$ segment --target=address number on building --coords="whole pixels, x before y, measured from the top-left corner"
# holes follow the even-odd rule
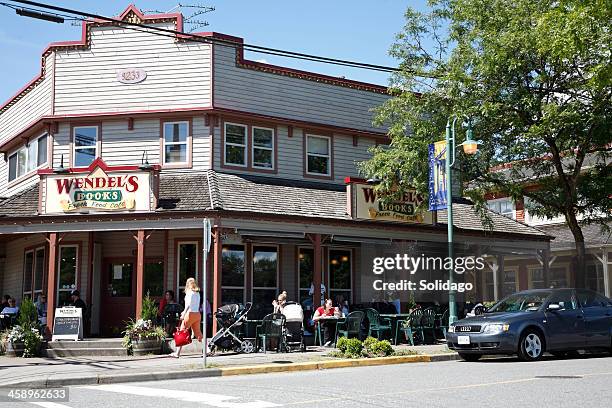
[[[120,83],[129,84],[133,84],[141,82],[145,80],[147,76],[146,72],[142,69],[136,68],[128,68],[126,69],[122,69],[117,71],[117,79]]]

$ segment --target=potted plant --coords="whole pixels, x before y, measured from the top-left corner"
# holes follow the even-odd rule
[[[143,300],[141,319],[136,320],[130,319],[127,324],[125,330],[122,344],[128,350],[128,354],[133,355],[157,354],[161,353],[162,342],[166,335],[165,331],[160,327],[153,323],[157,317],[157,308],[148,293]]]
[[[15,325],[9,330],[5,331],[2,335],[3,348],[5,348],[7,356],[22,357],[34,357],[39,355],[43,338],[38,329],[33,327],[25,328],[19,325]]]
[[[35,306],[31,299],[26,298],[22,303],[19,313],[17,324],[10,329],[4,332],[0,341],[3,343],[3,347],[6,351],[6,355],[11,356],[35,357],[39,355],[43,339],[40,330],[37,311]]]
[[[157,354],[161,353],[161,348],[162,342],[165,337],[165,333],[162,327],[153,325],[151,320],[137,319],[139,320],[130,319],[127,324],[125,329],[122,344],[127,350],[129,355],[136,355]]]

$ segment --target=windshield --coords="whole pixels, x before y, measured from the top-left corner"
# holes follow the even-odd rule
[[[539,293],[521,294],[514,294],[502,300],[487,311],[488,313],[497,312],[514,312],[533,311],[537,311],[540,307],[551,294],[548,292],[537,292]]]

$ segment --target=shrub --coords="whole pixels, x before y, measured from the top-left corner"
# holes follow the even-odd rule
[[[378,342],[379,341],[375,338],[370,336],[371,337],[366,338],[363,343],[364,348],[366,353],[372,353],[372,346]]]
[[[347,348],[348,342],[348,338],[344,337],[339,337],[336,346],[341,353],[345,353]]]
[[[372,355],[381,357],[388,356],[392,355],[394,352],[393,348],[388,340],[383,340],[381,341],[376,341],[371,347],[371,353]]]
[[[149,292],[146,293],[148,294],[144,297],[142,307],[141,318],[146,321],[155,321],[157,318],[158,309],[155,304],[154,300],[149,296]]]
[[[351,358],[357,358],[361,357],[362,352],[363,348],[363,344],[358,338],[347,339],[346,351],[344,353],[346,357]]]
[[[26,331],[32,328],[38,328],[38,313],[36,307],[30,298],[25,298],[22,302],[19,311],[19,315],[17,319],[18,325],[22,327]]]

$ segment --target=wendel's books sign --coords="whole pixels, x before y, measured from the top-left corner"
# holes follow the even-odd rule
[[[151,205],[151,174],[147,171],[134,171],[130,168],[126,170],[108,171],[103,169],[111,170],[112,168],[105,166],[100,159],[96,166],[91,166],[84,172],[77,172],[66,174],[47,174],[44,180],[45,189],[42,209],[46,214],[58,213],[87,212],[138,211],[150,211]]]
[[[362,219],[416,223],[432,224],[433,220],[430,212],[417,209],[423,202],[423,197],[414,190],[407,190],[399,200],[384,200],[379,197],[373,186],[365,182],[352,180],[350,178],[346,180],[348,189],[347,191],[350,202],[348,210],[352,217],[356,219]]]

